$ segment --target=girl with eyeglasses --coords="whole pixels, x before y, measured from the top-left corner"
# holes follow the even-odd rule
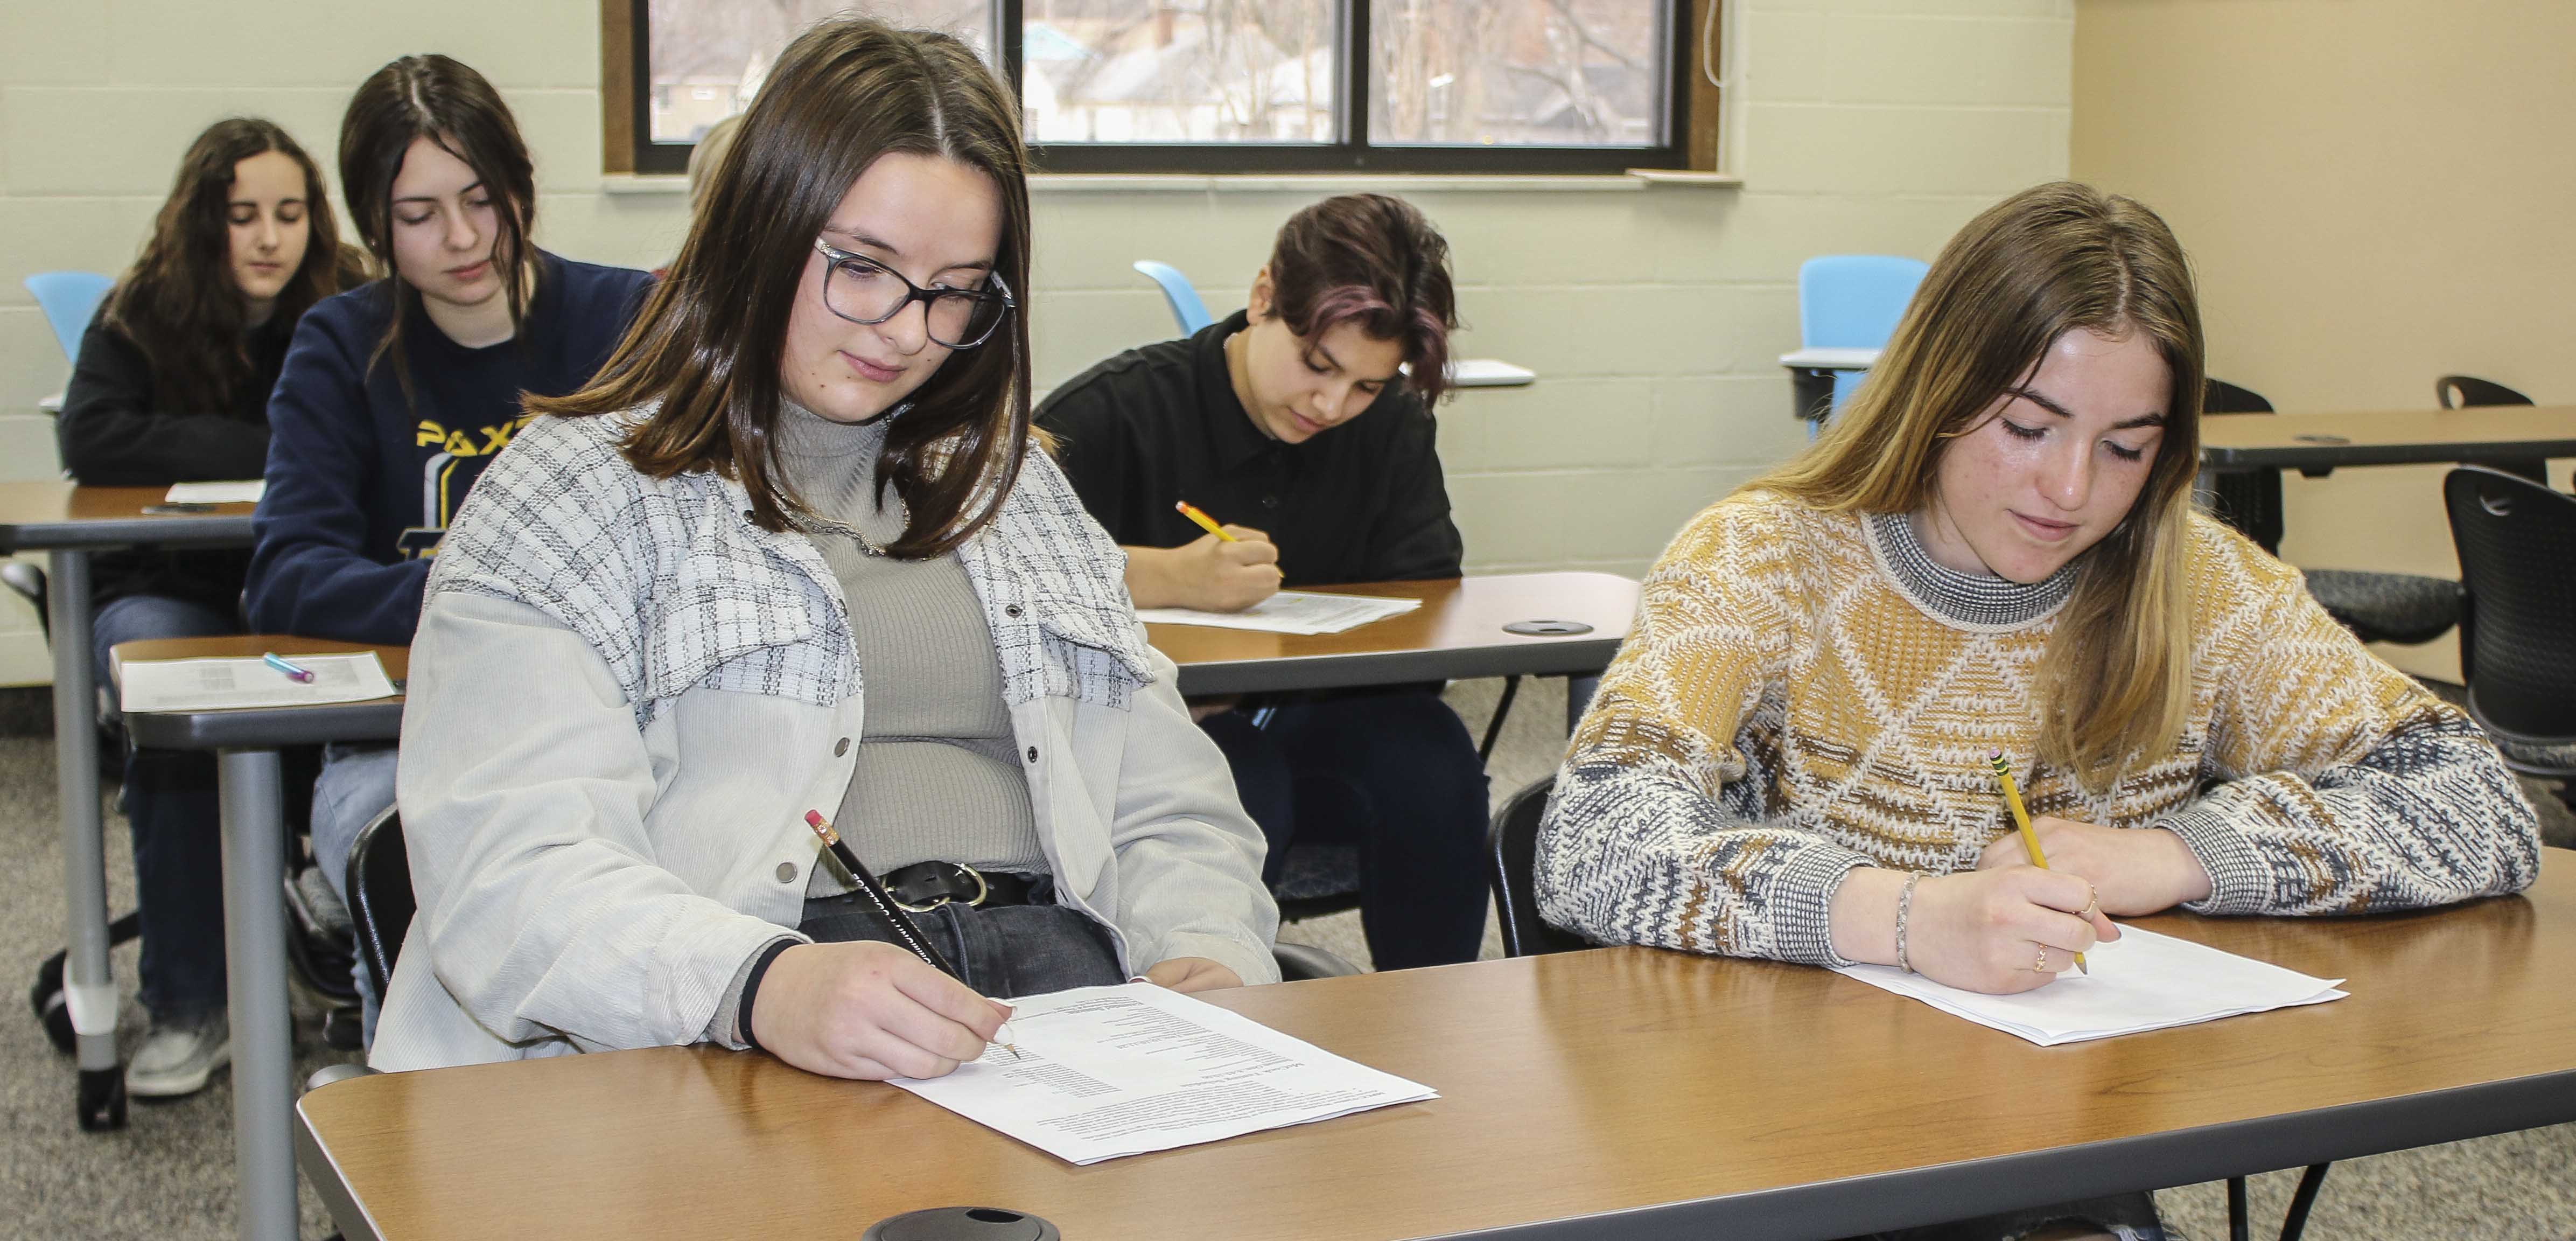
[[[980,1054],[1008,1011],[992,999],[1141,977],[1188,991],[1274,980],[1275,908],[1259,881],[1262,840],[1129,608],[1116,551],[1030,434],[1025,160],[1012,94],[961,42],[853,18],[821,23],[785,50],[723,157],[668,277],[597,382],[539,411],[467,500],[432,572],[414,659],[399,789],[420,912],[392,983],[373,1061],[391,1069],[691,1041],[761,1048],[810,1071],[843,1077],[937,1076]],[[830,819],[963,978],[943,974],[905,951],[805,824],[809,810]]]

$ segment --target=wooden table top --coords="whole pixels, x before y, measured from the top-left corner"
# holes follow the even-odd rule
[[[126,716],[126,727],[136,744],[151,748],[200,749],[227,748],[275,748],[290,745],[393,740],[398,737],[405,697],[399,693],[392,697],[344,703],[137,714]],[[111,680],[128,661],[259,657],[270,651],[290,659],[303,654],[353,654],[374,651],[398,691],[408,676],[408,647],[360,644],[294,636],[254,634],[136,641],[118,644],[111,651]]]
[[[144,513],[146,507],[162,506],[167,487],[82,487],[66,480],[0,481],[0,551],[114,547],[146,542],[161,545],[248,545],[254,504],[213,504],[207,512]]]
[[[1318,592],[1422,599],[1422,608],[1331,635],[1287,635],[1187,625],[1148,624],[1149,641],[1181,666],[1180,688],[1187,694],[1264,692],[1516,674],[1595,673],[1607,665],[1633,620],[1640,592],[1637,582],[1611,574],[1578,571],[1473,576],[1445,580],[1356,584],[1312,588]],[[1503,626],[1524,620],[1566,620],[1591,626],[1586,633],[1530,636],[1508,633]]]
[[[1613,575],[1570,571],[1337,587],[1337,591],[1423,598],[1418,610],[1336,635],[1294,636],[1179,625],[1149,625],[1149,639],[1179,664],[1184,693],[1240,693],[1398,683],[1468,676],[1597,672],[1606,665],[1625,635],[1636,606],[1638,584]],[[260,747],[327,741],[389,740],[398,735],[403,698],[358,703],[138,715],[131,726],[138,744],[161,748]],[[408,647],[375,647],[274,634],[131,642],[116,647],[115,660],[257,657],[265,651],[327,653],[375,650],[396,682],[408,676]],[[1503,624],[1523,619],[1569,619],[1593,625],[1586,634],[1525,636],[1506,633]]]
[[[2432,463],[2576,455],[2576,406],[2498,406],[2453,410],[2416,410],[2206,416],[2200,426],[2204,461],[2213,466],[2321,466]]]
[[[874,1219],[933,1205],[996,1205],[1045,1215],[1069,1238],[1411,1238],[1490,1228],[1530,1237],[1576,1235],[1575,1219],[1619,1211],[1652,1236],[1830,1236],[2121,1189],[2173,1185],[2576,1118],[2576,855],[2552,849],[2532,893],[2426,914],[2311,920],[2148,918],[2138,924],[2349,983],[2345,1001],[2045,1049],[1819,969],[1624,948],[1243,989],[1207,998],[1320,1046],[1438,1089],[1441,1099],[1195,1147],[1075,1168],[882,1084],[828,1081],[759,1055],[681,1047],[367,1077],[306,1094],[299,1106],[303,1166],[345,1210],[352,1193],[381,1237],[401,1241],[499,1236],[854,1236]]]

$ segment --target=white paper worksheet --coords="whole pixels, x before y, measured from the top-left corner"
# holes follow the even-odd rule
[[[175,504],[190,503],[258,503],[264,494],[264,480],[181,483],[172,485],[165,494],[165,503]]]
[[[185,711],[346,703],[389,697],[397,693],[374,651],[353,654],[288,656],[292,663],[314,674],[311,683],[300,683],[256,658],[219,658],[122,662],[118,674],[121,708],[126,713]]]
[[[1238,612],[1227,613],[1178,608],[1140,609],[1137,618],[1148,623],[1181,624],[1300,635],[1317,635],[1337,633],[1420,608],[1420,600],[1305,592],[1280,591],[1258,604]]]
[[[2069,970],[2044,987],[2013,995],[1988,995],[1954,988],[1888,966],[1858,965],[1837,972],[2043,1046],[2116,1036],[2343,998],[2342,979],[2321,979],[2177,938],[2123,925],[2120,940],[2099,944],[2086,952],[2090,975]]]
[[[1076,1165],[1184,1146],[1438,1096],[1425,1086],[1362,1066],[1228,1011],[1151,983],[1076,989],[1014,1000],[1009,1029],[1017,1053],[998,1044],[942,1079],[894,1079],[890,1084]]]

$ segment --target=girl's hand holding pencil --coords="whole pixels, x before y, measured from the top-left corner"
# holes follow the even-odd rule
[[[2207,873],[2175,833],[2155,828],[2119,829],[2050,816],[2036,816],[2030,822],[2050,869],[2088,880],[2100,897],[2102,912],[2117,917],[2140,917],[2207,897],[2211,887]],[[1981,852],[1979,870],[2031,865],[2028,849],[2017,831],[1998,836]]]

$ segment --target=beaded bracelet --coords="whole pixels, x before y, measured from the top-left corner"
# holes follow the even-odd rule
[[[1895,948],[1896,962],[1902,971],[1908,974],[1916,973],[1910,964],[1908,948],[1908,931],[1910,919],[1910,910],[1916,886],[1923,876],[1922,872],[1909,872],[1898,901],[1895,925]]]

